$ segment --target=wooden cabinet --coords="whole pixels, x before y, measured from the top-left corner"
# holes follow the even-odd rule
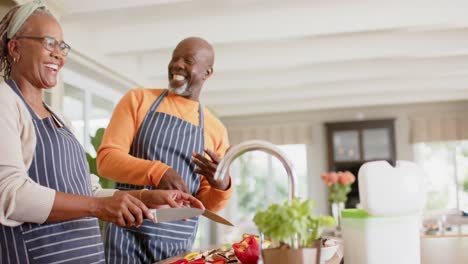
[[[367,161],[380,160],[386,160],[392,164],[395,164],[396,158],[395,136],[394,127],[394,119],[386,119],[384,120],[373,120],[363,121],[343,122],[325,123],[326,128],[328,155],[328,167],[329,171],[350,171],[357,177],[360,166]],[[355,207],[359,200],[358,180],[352,186],[352,190],[348,196],[348,201],[345,207]]]

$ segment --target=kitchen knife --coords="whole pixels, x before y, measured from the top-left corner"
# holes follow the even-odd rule
[[[226,225],[230,226],[234,226],[233,224],[224,218],[208,210],[204,210],[203,214],[202,215],[216,222]]]
[[[150,213],[152,214],[154,219],[153,222],[157,223],[173,221],[178,220],[186,219],[201,215],[204,211],[205,210],[194,208],[163,208],[159,209],[150,209]]]

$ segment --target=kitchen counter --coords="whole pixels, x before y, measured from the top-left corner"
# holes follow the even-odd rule
[[[340,246],[335,255],[328,261],[324,264],[340,264],[341,261],[343,257],[343,246],[341,243]],[[182,257],[175,257],[154,263],[157,264],[168,264],[177,260],[181,258]]]
[[[468,234],[456,235],[458,234],[447,234],[443,235],[426,235],[421,238],[421,264],[438,264],[442,263],[459,264],[464,264],[468,263]]]
[[[458,264],[464,264],[468,263],[468,234],[446,234],[442,235],[425,235],[421,237],[421,264],[439,264],[443,263]],[[325,264],[339,264],[343,257],[343,247],[341,243],[337,253]],[[176,257],[157,262],[157,264],[168,264],[180,258],[181,257]]]

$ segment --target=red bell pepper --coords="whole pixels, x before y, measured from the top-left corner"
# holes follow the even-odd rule
[[[212,264],[226,264],[227,263],[225,259],[219,259],[215,260],[211,262],[208,263]]]
[[[187,263],[192,264],[206,264],[206,263],[205,259],[201,258],[199,259],[193,260]]]
[[[184,259],[180,259],[178,260],[174,261],[176,262],[172,262],[169,264],[185,264],[189,263],[188,260]]]
[[[240,260],[242,264],[256,264],[259,258],[259,245],[254,236],[248,236],[238,243],[234,243],[232,246],[234,250],[236,257]]]

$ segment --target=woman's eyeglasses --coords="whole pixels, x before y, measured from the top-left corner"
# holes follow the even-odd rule
[[[52,52],[56,49],[57,45],[58,46],[63,56],[67,56],[71,48],[68,44],[63,41],[59,41],[52,37],[48,36],[43,37],[25,36],[19,36],[15,38],[17,39],[21,39],[21,38],[37,40],[41,41],[45,49]]]

